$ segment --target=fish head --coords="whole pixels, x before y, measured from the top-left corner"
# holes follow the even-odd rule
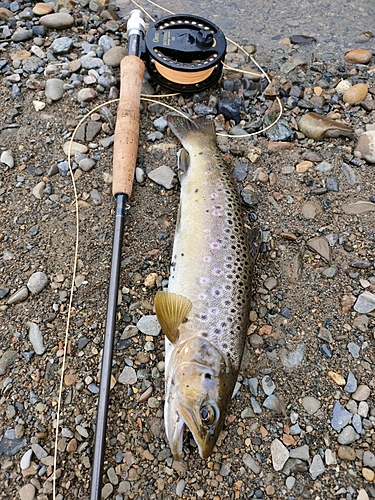
[[[226,356],[205,339],[198,337],[185,343],[173,359],[173,369],[166,381],[165,426],[167,436],[173,455],[179,459],[182,455],[184,428],[189,429],[198,447],[200,456],[205,459],[209,457],[212,452],[224,422],[226,412],[233,390],[235,379],[231,370]]]

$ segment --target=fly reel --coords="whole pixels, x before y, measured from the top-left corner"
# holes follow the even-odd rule
[[[184,93],[201,91],[214,85],[219,80],[222,70],[222,64],[226,51],[226,40],[224,34],[216,25],[205,19],[197,16],[180,14],[163,17],[150,26],[146,34],[145,42],[146,48],[146,60],[149,74],[156,82],[170,90]]]

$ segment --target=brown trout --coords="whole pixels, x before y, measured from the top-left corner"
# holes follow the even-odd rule
[[[168,290],[156,293],[155,308],[158,319],[166,336],[165,345],[165,431],[174,457],[182,458],[184,428],[188,427],[194,438],[202,458],[207,458],[212,452],[221,429],[237,378],[247,333],[253,269],[258,249],[259,231],[246,232],[239,196],[229,167],[225,164],[217,147],[213,122],[203,119],[192,121],[179,116],[169,116],[168,122],[171,129],[181,142],[189,157],[189,164],[181,176],[181,194],[173,250]]]

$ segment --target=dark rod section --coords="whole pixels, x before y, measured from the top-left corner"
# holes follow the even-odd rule
[[[115,329],[119,279],[122,249],[125,210],[128,196],[125,194],[120,194],[116,196],[116,212],[113,243],[112,257],[108,297],[106,323],[99,391],[99,397],[96,424],[94,451],[90,500],[98,500],[101,498],[102,476],[102,472],[105,450],[107,415],[110,390],[111,372],[113,356],[113,349]]]

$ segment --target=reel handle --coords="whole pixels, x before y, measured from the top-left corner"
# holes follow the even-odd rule
[[[140,117],[140,101],[141,89],[145,67],[143,61],[138,57],[134,55],[128,55],[123,58],[121,62],[121,72],[120,97],[117,114],[113,155],[113,177],[112,192],[114,196],[121,194],[125,194],[129,197],[131,196],[135,169],[137,160],[139,133]]]

